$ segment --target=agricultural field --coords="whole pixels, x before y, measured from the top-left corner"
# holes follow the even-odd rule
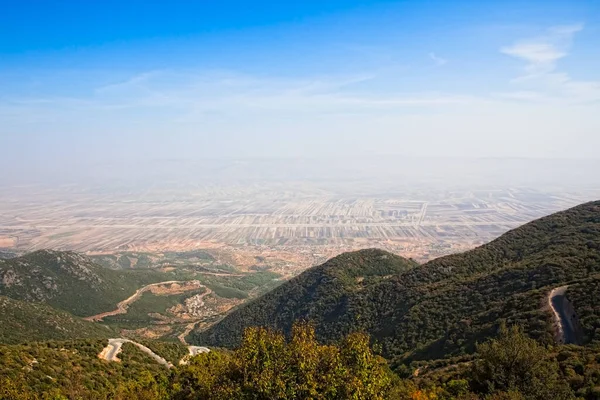
[[[161,265],[165,267],[192,264],[200,268],[204,265],[234,266],[238,269],[263,268],[289,277],[342,252],[375,246],[422,261],[472,248],[528,221],[597,197],[600,192],[592,190],[536,190],[524,188],[494,188],[475,190],[411,188],[405,191],[371,191],[353,194],[346,190],[325,190],[306,184],[289,187],[265,183],[259,186],[225,186],[172,190],[141,189],[124,193],[119,191],[96,192],[77,187],[59,188],[31,187],[0,189],[0,248],[10,251],[29,251],[42,248],[72,250],[96,256],[97,261],[112,268],[137,268]]]

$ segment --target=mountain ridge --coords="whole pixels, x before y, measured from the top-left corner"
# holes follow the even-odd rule
[[[253,301],[246,306],[233,311],[233,313],[245,313],[248,317],[254,319],[259,326],[261,321],[267,326],[269,321],[278,320],[282,316],[292,315],[281,328],[288,334],[295,320],[309,318],[319,318],[325,320],[333,317],[342,308],[346,306],[345,300],[353,293],[359,293],[377,282],[387,279],[394,274],[418,266],[416,262],[382,250],[374,249],[368,249],[355,252],[344,253],[308,270],[258,299],[268,299],[273,297],[284,296],[292,303],[271,307],[268,317],[263,319],[259,315],[264,316],[267,309],[264,303]],[[365,268],[365,260],[372,260],[369,268]],[[239,328],[236,340],[241,337],[242,332]]]
[[[114,334],[113,330],[106,326],[86,321],[67,312],[55,309],[43,303],[38,303],[22,301],[0,296],[0,344],[15,344],[33,341],[52,340],[84,339],[91,338],[107,338]]]
[[[551,317],[541,306],[551,287],[587,277],[600,270],[600,201],[594,201],[544,217],[512,230],[489,243],[467,252],[446,256],[405,270],[356,292],[348,292],[335,304],[320,304],[318,295],[312,307],[318,308],[322,306],[335,311],[326,318],[313,319],[319,339],[328,342],[335,341],[348,332],[364,330],[383,346],[384,355],[393,359],[398,364],[410,359],[431,359],[475,352],[475,344],[492,336],[502,322],[522,324],[529,335],[547,343],[552,343]],[[192,342],[206,345],[235,346],[243,328],[254,325],[262,325],[286,331],[295,313],[289,310],[292,306],[287,294],[297,280],[283,284],[277,290],[235,310],[214,326],[203,332],[195,332],[189,337]],[[300,275],[319,273],[318,266]],[[317,288],[304,287],[303,290],[311,290],[316,293]],[[307,308],[302,304],[292,304],[297,308]],[[271,311],[277,310],[285,315],[276,314]]]
[[[105,268],[94,263],[83,255],[69,251],[39,250],[19,257],[0,260],[0,295],[23,301],[41,302],[81,317],[92,315],[112,309],[116,303],[134,293],[139,287],[165,279],[165,274],[152,271],[116,271]]]

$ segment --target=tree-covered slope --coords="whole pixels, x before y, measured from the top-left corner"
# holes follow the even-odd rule
[[[79,338],[105,338],[116,334],[111,329],[102,325],[85,321],[66,312],[57,310],[45,304],[39,303],[31,303],[0,296],[0,344],[11,344],[42,340],[63,340]]]
[[[314,321],[320,338],[343,337],[349,330],[337,323],[339,316],[356,311],[352,309],[352,299],[362,296],[371,287],[404,271],[408,271],[418,265],[414,262],[381,250],[369,249],[340,255],[319,266],[310,269],[256,300],[234,311],[214,328],[202,333],[194,332],[190,338],[194,342],[230,347],[239,344],[244,328],[250,326],[261,326],[278,328],[289,334],[294,322],[301,319]]]
[[[95,339],[80,340],[33,342],[16,345],[0,345],[0,399],[21,399],[26,400],[49,399],[123,399],[162,399],[166,397],[151,396],[143,389],[150,382],[166,380],[167,370],[133,345],[125,344],[119,356],[121,362],[109,362],[100,359],[98,355],[107,344],[107,340]]]
[[[362,288],[340,291],[338,295],[312,296],[308,293],[330,293],[332,285],[320,266],[308,271],[252,303],[238,309],[207,331],[193,334],[191,338],[196,343],[230,346],[236,344],[243,329],[248,326],[261,325],[286,330],[297,317],[305,317],[315,322],[318,338],[333,341],[354,330],[365,330],[383,345],[385,355],[398,362],[413,358],[431,359],[475,351],[475,343],[491,336],[502,321],[521,324],[531,336],[548,341],[552,340],[550,313],[543,308],[545,298],[551,288],[581,280],[600,272],[600,202],[591,202],[532,222],[509,232],[490,243],[464,253],[443,257],[413,268],[405,268],[388,279],[380,279]],[[362,267],[369,271],[377,257],[366,259]]]
[[[436,362],[420,365],[419,374],[412,374],[403,379],[391,373],[384,360],[371,350],[368,336],[359,333],[347,336],[336,345],[324,345],[316,341],[312,327],[304,324],[296,324],[288,341],[281,334],[260,328],[247,329],[241,346],[233,351],[214,350],[193,357],[169,370],[131,343],[124,343],[118,356],[120,362],[104,360],[97,356],[107,346],[107,341],[98,339],[36,342],[17,345],[0,345],[0,399],[21,400],[53,399],[170,400],[246,400],[266,399],[293,400],[348,400],[352,399],[391,400],[423,399],[440,400],[547,400],[598,400],[600,379],[599,348],[568,345],[546,348],[525,335],[519,327],[501,330],[498,337],[479,346],[477,355],[458,365]],[[175,362],[182,353],[175,344],[153,343],[153,350],[162,349],[161,355],[171,354]]]
[[[152,271],[114,271],[95,264],[85,257],[76,253],[45,250],[41,250],[19,257],[0,261],[0,295],[30,302],[41,302],[79,316],[88,316],[113,309],[117,303],[131,295],[139,288],[149,283],[167,280],[166,275]]]
[[[566,296],[573,308],[583,334],[583,339],[584,343],[592,343],[596,345],[600,344],[600,276],[593,276],[589,278],[569,285],[566,292]]]

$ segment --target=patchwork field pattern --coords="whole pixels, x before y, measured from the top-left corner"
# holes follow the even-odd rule
[[[378,247],[423,260],[474,247],[528,221],[593,198],[595,193],[575,192],[543,192],[520,188],[456,191],[413,190],[405,193],[381,193],[348,195],[306,187],[292,188],[267,185],[263,187],[211,187],[193,190],[110,192],[96,192],[75,187],[47,189],[34,187],[4,190],[0,204],[0,243],[3,247],[25,251],[43,248],[66,249],[92,254],[107,254],[125,251],[147,252],[184,251],[206,249],[240,267],[255,265],[255,256],[278,258],[281,263],[306,267],[343,251],[369,247]]]

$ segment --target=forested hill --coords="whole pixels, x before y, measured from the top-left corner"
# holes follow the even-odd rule
[[[437,259],[420,266],[376,250],[342,255],[319,267],[312,269],[253,302],[233,312],[222,321],[205,332],[196,332],[189,338],[198,344],[228,346],[236,345],[244,328],[255,325],[267,326],[287,331],[296,318],[306,318],[313,321],[320,340],[335,341],[354,330],[365,330],[383,345],[384,354],[397,362],[413,359],[430,359],[473,352],[475,343],[493,335],[502,321],[521,324],[531,336],[549,342],[552,338],[550,313],[542,307],[551,288],[564,284],[581,282],[600,272],[600,202],[591,202],[539,219],[509,232],[490,243],[470,251]],[[328,271],[331,261],[337,265],[336,271],[355,270],[349,259],[361,258],[361,271],[380,270],[379,264],[385,255],[403,265],[390,277],[384,277],[388,272],[380,272],[363,284],[347,286],[348,279],[332,278]],[[584,298],[579,304],[574,304],[575,308],[589,306]],[[590,293],[589,299],[600,294]],[[359,276],[349,271],[348,276]]]
[[[66,340],[70,339],[103,338],[111,337],[118,334],[107,326],[83,320],[64,311],[57,310],[43,303],[31,303],[0,296],[0,344],[11,344],[45,340]]]
[[[44,303],[79,316],[88,316],[113,309],[118,302],[133,294],[139,288],[146,284],[166,280],[164,274],[152,271],[114,271],[95,264],[85,257],[77,253],[60,251],[40,250],[23,256],[4,260],[0,259],[0,295],[19,300]]]
[[[317,332],[320,337],[342,337],[349,331],[350,325],[342,327],[337,322],[339,317],[352,311],[352,300],[363,295],[370,288],[393,276],[418,266],[415,262],[381,250],[370,249],[349,253],[345,253],[332,259],[321,265],[308,270],[258,299],[236,310],[214,328],[202,333],[194,332],[189,339],[195,342],[230,347],[239,344],[244,328],[248,326],[258,326],[275,327],[289,333],[295,321],[304,319],[316,322]]]

